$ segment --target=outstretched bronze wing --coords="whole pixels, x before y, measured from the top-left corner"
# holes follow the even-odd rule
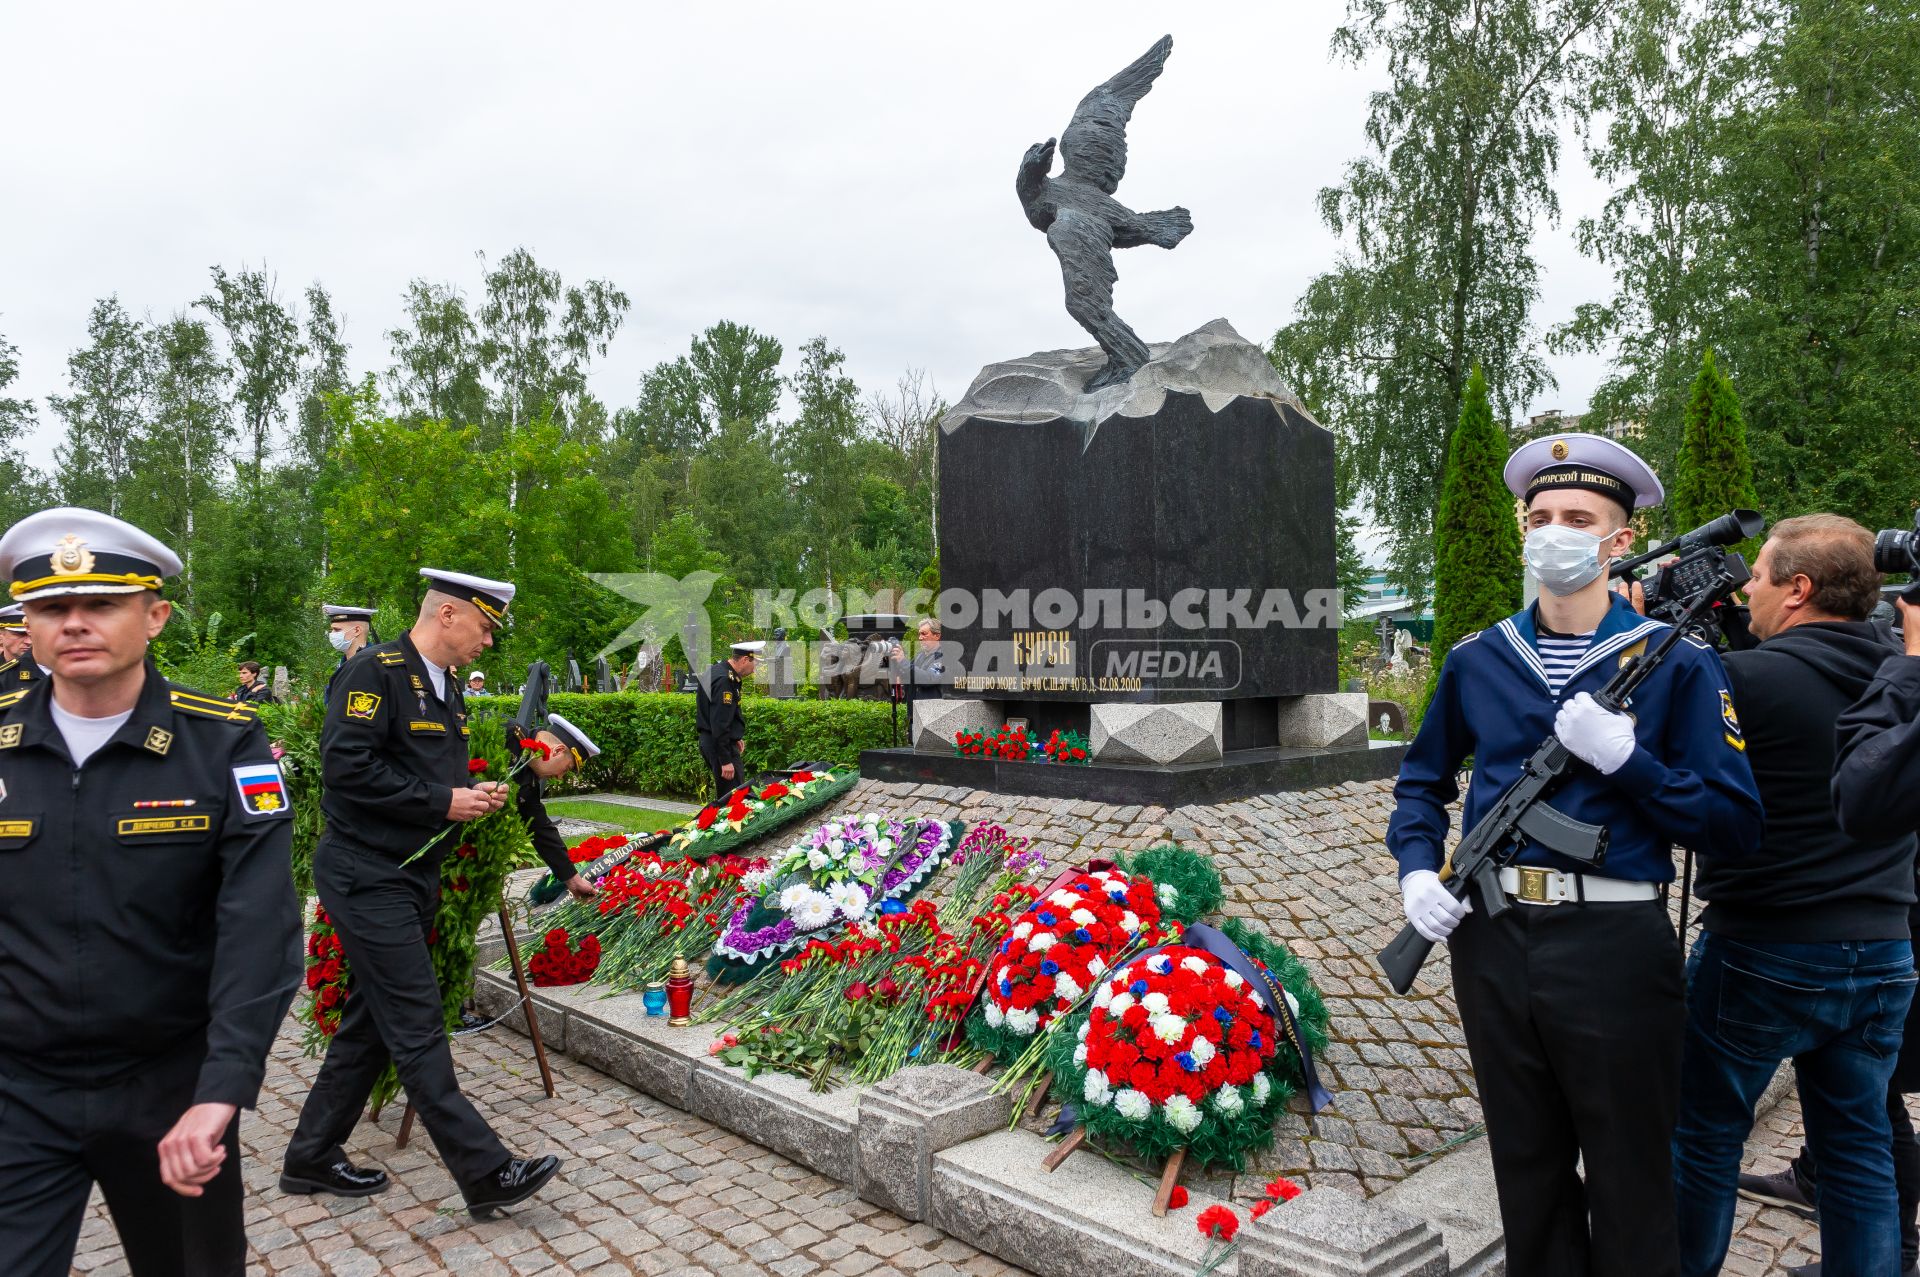
[[[1112,196],[1124,174],[1127,156],[1125,130],[1135,105],[1144,97],[1162,71],[1172,46],[1171,35],[1163,36],[1144,55],[1082,98],[1070,123],[1061,136],[1059,147],[1064,163],[1064,176],[1088,183]]]

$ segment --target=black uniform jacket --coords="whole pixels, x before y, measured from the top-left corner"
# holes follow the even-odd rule
[[[30,684],[44,680],[44,676],[29,650],[22,657],[0,664],[0,694],[22,690]]]
[[[526,771],[517,778],[516,809],[529,835],[535,850],[553,875],[555,881],[563,884],[574,876],[577,871],[569,855],[565,840],[544,806],[544,779]],[[510,742],[509,751],[517,750],[517,745]]]
[[[8,887],[0,893],[0,1065],[83,1086],[111,1080],[188,1041],[206,1040],[193,1102],[255,1103],[269,1050],[301,978],[299,918],[290,876],[291,808],[265,733],[251,708],[171,686],[149,661],[140,698],[126,723],[77,770],[50,715],[51,681],[0,696],[0,860]]]
[[[321,739],[326,835],[404,862],[447,825],[452,789],[470,785],[467,714],[458,684],[448,675],[444,701],[436,696],[428,667],[407,633],[397,640],[365,648],[341,668],[328,698]],[[435,865],[453,844],[447,839],[417,865]]]
[[[734,743],[744,739],[744,722],[741,711],[742,681],[727,661],[718,661],[698,681],[696,696],[696,728],[702,743],[709,746],[724,746],[722,753],[730,757],[734,752]]]

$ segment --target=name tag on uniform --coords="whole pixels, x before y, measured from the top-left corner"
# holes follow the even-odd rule
[[[121,819],[117,823],[117,833],[121,837],[211,831],[211,818],[208,814]]]
[[[34,834],[37,822],[32,819],[0,821],[0,838],[25,838],[30,837]]]
[[[444,733],[446,729],[445,724],[440,722],[420,720],[411,720],[409,724],[409,729],[414,732],[421,732]]]

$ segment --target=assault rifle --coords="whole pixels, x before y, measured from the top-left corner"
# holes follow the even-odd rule
[[[1474,906],[1488,918],[1498,917],[1511,907],[1499,882],[1500,870],[1510,866],[1529,842],[1586,866],[1603,866],[1608,838],[1607,828],[1574,820],[1548,805],[1547,800],[1570,775],[1576,759],[1555,735],[1549,735],[1526,762],[1522,774],[1456,847],[1447,888],[1458,900],[1473,892]],[[1621,712],[1635,689],[1666,659],[1673,648],[1716,603],[1746,584],[1750,574],[1741,556],[1729,553],[1716,560],[1660,643],[1620,668],[1595,699],[1606,711]],[[1376,959],[1396,993],[1406,994],[1434,945],[1408,923]]]

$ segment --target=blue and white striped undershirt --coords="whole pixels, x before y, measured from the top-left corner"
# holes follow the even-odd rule
[[[1595,632],[1590,631],[1584,635],[1569,636],[1553,635],[1543,632],[1536,632],[1536,643],[1541,662],[1552,693],[1557,697],[1594,642]]]

